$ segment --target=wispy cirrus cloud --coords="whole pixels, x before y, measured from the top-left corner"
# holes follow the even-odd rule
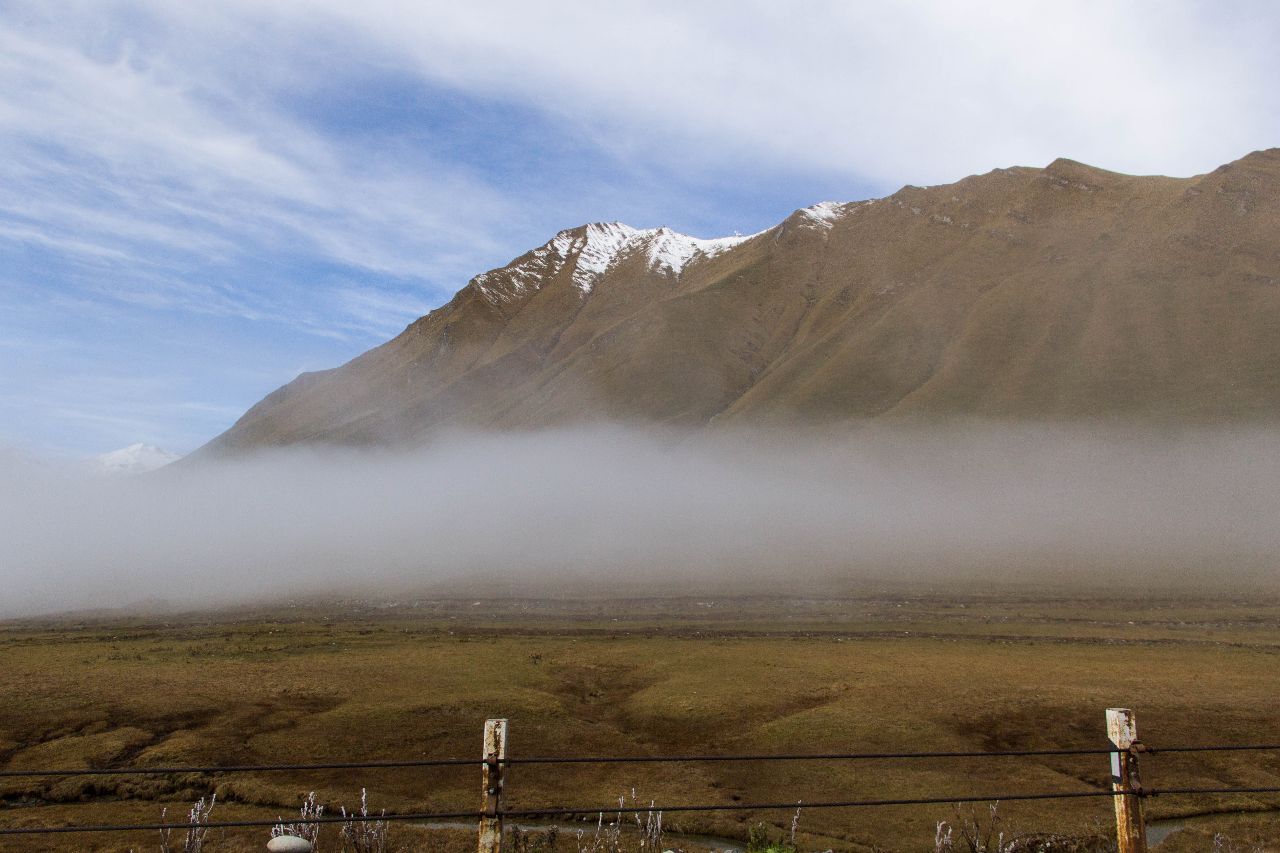
[[[0,203],[11,240],[35,235],[45,243],[71,230],[83,248],[137,259],[182,255],[220,263],[285,245],[357,268],[424,277],[458,274],[459,246],[479,256],[493,247],[492,223],[510,213],[510,205],[498,193],[422,156],[409,164],[360,162],[360,152],[343,151],[314,131],[257,102],[242,103],[214,72],[198,77],[163,54],[146,55],[123,40],[110,61],[89,57],[74,44],[50,42],[54,34],[0,28],[0,74],[6,82],[0,98],[0,131],[11,154],[0,168]]]

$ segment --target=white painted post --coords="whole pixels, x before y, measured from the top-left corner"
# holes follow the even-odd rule
[[[505,773],[505,756],[507,733],[507,719],[487,720],[484,727],[482,755],[483,802],[479,826],[478,853],[500,853],[503,834],[503,826],[501,814],[501,798]]]
[[[1111,753],[1112,787],[1116,794],[1113,798],[1116,818],[1118,853],[1147,853],[1146,832],[1140,795],[1141,784],[1135,746],[1139,745],[1135,716],[1130,709],[1111,708],[1106,711],[1108,737],[1116,751]]]

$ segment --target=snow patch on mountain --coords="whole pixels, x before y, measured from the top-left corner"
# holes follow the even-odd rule
[[[846,203],[830,201],[825,201],[796,211],[807,220],[807,224],[816,227],[827,229],[832,228],[834,223],[845,216],[853,208],[853,203]]]
[[[139,443],[96,456],[89,461],[101,473],[113,475],[139,474],[156,470],[181,458],[181,455],[170,452],[154,446]]]
[[[712,258],[742,243],[756,235],[703,239],[695,238],[675,232],[668,228],[662,227],[644,233],[650,236],[646,252],[650,268],[657,270],[664,270],[679,277],[687,263],[696,258]]]
[[[679,277],[689,263],[697,259],[714,257],[750,239],[755,235],[702,239],[682,234],[664,226],[650,229],[639,229],[616,222],[589,224],[572,245],[566,259],[576,252],[575,269],[573,275],[573,283],[584,296],[590,293],[600,278],[620,259],[642,252],[650,269]]]
[[[595,284],[613,263],[625,247],[629,245],[640,235],[647,233],[621,223],[594,223],[587,225],[575,248],[577,252],[577,260],[572,278],[575,286],[585,295],[591,291]]]
[[[696,238],[676,232],[666,226],[641,230],[619,222],[589,224],[579,228],[561,231],[552,239],[518,263],[477,276],[470,283],[492,304],[509,302],[539,288],[568,265],[572,265],[571,281],[582,296],[590,294],[599,280],[619,259],[643,252],[649,268],[679,277],[688,264],[696,260],[714,257],[758,235],[739,235],[709,239]]]
[[[561,232],[556,238],[541,247],[530,252],[527,260],[482,274],[472,279],[471,283],[490,304],[505,303],[523,295],[527,292],[537,290],[563,267],[568,257],[569,242],[565,236],[571,232]]]

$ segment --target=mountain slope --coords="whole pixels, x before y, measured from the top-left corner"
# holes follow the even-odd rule
[[[416,441],[443,427],[528,428],[595,419],[695,426],[713,423],[824,423],[882,418],[931,420],[959,416],[1037,419],[1136,419],[1175,423],[1271,421],[1280,413],[1280,149],[1271,149],[1190,179],[1124,176],[1061,159],[1045,168],[1000,169],[944,186],[905,188],[887,198],[860,203],[815,205],[754,236],[699,241],[664,229],[637,230],[615,223],[575,227],[501,268],[473,278],[449,303],[410,325],[401,335],[338,369],[305,375],[268,396],[206,448],[207,452],[306,442],[370,443]]]

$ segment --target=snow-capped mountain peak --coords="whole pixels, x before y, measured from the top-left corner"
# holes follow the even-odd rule
[[[727,237],[708,239],[693,238],[664,227],[641,232],[647,236],[647,255],[651,269],[665,270],[676,276],[681,274],[685,265],[696,257],[710,258],[722,253],[757,235],[738,235]]]
[[[93,457],[91,463],[103,473],[116,475],[123,474],[137,474],[153,471],[181,458],[181,455],[170,452],[157,447],[140,443]]]
[[[745,241],[754,235],[701,239],[682,234],[664,226],[647,229],[638,229],[619,222],[589,224],[576,235],[574,231],[561,232],[551,243],[566,261],[574,260],[573,283],[583,295],[589,294],[598,280],[621,258],[643,252],[650,269],[679,276],[689,262],[698,257],[713,257]]]
[[[586,226],[583,234],[576,242],[573,248],[578,253],[573,278],[574,285],[584,294],[590,293],[595,284],[627,246],[631,245],[639,235],[649,233],[618,222],[606,223],[593,223]]]
[[[650,229],[638,229],[620,222],[599,222],[563,231],[518,263],[477,276],[471,283],[492,303],[504,303],[539,287],[567,266],[571,265],[571,281],[583,297],[590,294],[599,280],[619,259],[643,252],[650,269],[679,277],[688,263],[696,259],[714,257],[757,235],[739,235],[710,239],[701,239],[682,234],[664,226]]]

